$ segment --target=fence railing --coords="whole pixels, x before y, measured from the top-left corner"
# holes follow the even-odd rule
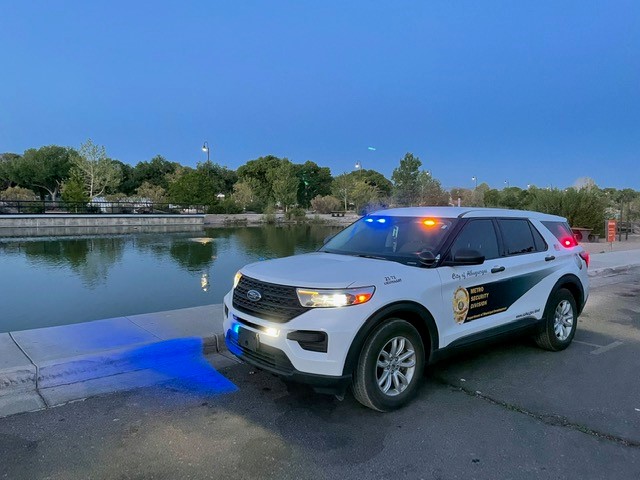
[[[159,203],[147,201],[120,201],[112,202],[106,201],[78,202],[18,200],[0,200],[0,214],[95,214],[205,214],[208,206],[202,205],[180,205],[169,203]]]

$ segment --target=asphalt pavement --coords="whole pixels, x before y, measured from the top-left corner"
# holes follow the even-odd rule
[[[57,479],[342,478],[526,479],[531,478],[640,479],[640,304],[640,268],[626,272],[592,279],[592,291],[573,344],[563,352],[551,353],[536,349],[527,338],[514,339],[473,351],[430,367],[417,399],[403,410],[383,415],[362,407],[349,395],[343,401],[316,394],[303,386],[287,385],[275,377],[219,355],[203,358],[199,366],[213,373],[208,380],[179,379],[163,385],[103,396],[54,408],[0,419],[0,479]],[[174,368],[190,370],[194,365],[184,364]]]

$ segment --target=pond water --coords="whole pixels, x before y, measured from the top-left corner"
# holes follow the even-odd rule
[[[198,232],[161,234],[143,233],[133,235],[24,239],[0,239],[0,332],[12,331],[81,322],[106,318],[220,303],[231,287],[235,272],[245,264],[263,259],[276,258],[316,250],[327,235],[337,232],[341,228],[319,225],[209,228]]]

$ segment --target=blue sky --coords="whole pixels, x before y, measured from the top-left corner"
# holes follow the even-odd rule
[[[78,146],[88,138],[106,146],[109,156],[133,164],[158,154],[190,166],[206,158],[200,147],[207,139],[214,161],[234,169],[253,158],[268,154],[285,156],[298,164],[310,159],[338,174],[353,169],[356,160],[389,176],[405,152],[412,151],[444,186],[473,186],[472,175],[500,189],[506,180],[513,186],[569,186],[581,176],[592,176],[599,186],[640,188],[640,4],[636,1],[264,1],[79,1],[41,2],[0,0],[0,152],[21,152],[28,148],[51,144]]]

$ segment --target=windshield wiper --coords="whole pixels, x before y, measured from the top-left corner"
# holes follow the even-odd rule
[[[385,257],[377,256],[369,254],[355,254],[355,256],[363,258],[377,259],[380,260],[389,260],[389,258]]]

